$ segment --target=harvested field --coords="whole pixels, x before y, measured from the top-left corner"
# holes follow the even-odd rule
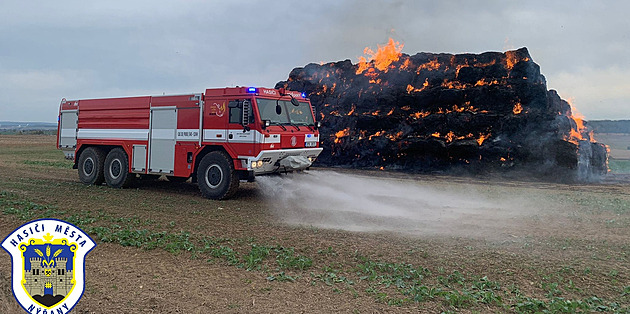
[[[621,174],[601,184],[571,185],[512,179],[414,175],[377,171],[314,169],[307,174],[266,178],[244,185],[231,201],[204,200],[193,183],[137,182],[133,188],[118,190],[102,186],[83,186],[61,152],[55,150],[55,136],[1,135],[0,140],[0,237],[27,221],[44,216],[67,220],[89,233],[99,244],[86,259],[86,292],[73,313],[198,313],[227,312],[252,313],[339,312],[362,313],[385,312],[549,312],[630,311],[630,182]],[[10,261],[7,254],[0,254],[0,313],[22,313],[10,292]]]

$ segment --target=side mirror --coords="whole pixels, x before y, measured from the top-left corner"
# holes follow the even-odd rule
[[[241,123],[245,130],[249,130],[249,123],[250,117],[249,112],[250,114],[250,108],[251,104],[249,100],[244,100],[242,103],[242,110]]]
[[[277,103],[275,110],[277,115],[281,115],[282,113],[282,107],[278,104]]]
[[[297,107],[298,105],[299,107],[299,101],[296,99],[292,97],[291,100],[291,104]]]

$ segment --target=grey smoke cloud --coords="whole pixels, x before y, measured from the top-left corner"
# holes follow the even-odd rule
[[[197,1],[111,1],[96,3],[81,1],[3,1],[0,8],[0,120],[55,121],[60,98],[85,98],[168,93],[197,92],[205,88],[238,85],[272,86],[278,81],[286,79],[292,68],[314,62],[351,59],[355,62],[366,46],[375,47],[391,37],[405,44],[403,52],[411,54],[422,51],[450,53],[496,51],[527,46],[546,77],[549,87],[557,89],[563,98],[573,97],[575,104],[588,119],[630,119],[630,107],[626,102],[630,93],[630,82],[626,74],[630,68],[630,59],[626,57],[629,44],[630,23],[625,15],[630,4],[615,2],[530,1],[526,2],[484,1],[328,1],[306,2],[284,1]]]

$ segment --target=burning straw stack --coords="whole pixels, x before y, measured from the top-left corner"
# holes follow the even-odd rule
[[[324,64],[312,64],[292,70],[287,81],[279,82],[275,87],[307,92],[322,122],[321,140],[324,150],[317,161],[319,165],[423,171],[462,169],[474,171],[505,169],[532,170],[537,174],[583,180],[607,173],[607,152],[605,146],[594,141],[581,120],[573,116],[570,104],[560,98],[554,90],[547,90],[545,78],[525,47],[514,51],[474,54],[443,54],[419,53],[412,56],[400,53],[402,46],[390,39],[389,44],[375,52],[367,51],[371,58],[352,65],[350,60]]]

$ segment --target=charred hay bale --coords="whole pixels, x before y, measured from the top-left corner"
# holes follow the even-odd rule
[[[412,55],[401,54],[387,63],[373,61],[355,64],[348,60],[323,64],[311,64],[292,70],[287,81],[279,82],[276,86],[307,92],[323,124],[320,130],[324,150],[317,162],[321,165],[359,167],[384,167],[414,171],[442,170],[454,166],[478,169],[533,169],[534,173],[553,177],[560,173],[567,173],[567,177],[582,177],[581,171],[588,176],[606,171],[607,152],[602,144],[590,143],[587,128],[573,116],[570,105],[553,90],[547,90],[546,81],[525,47],[514,51],[473,54],[419,53]]]

